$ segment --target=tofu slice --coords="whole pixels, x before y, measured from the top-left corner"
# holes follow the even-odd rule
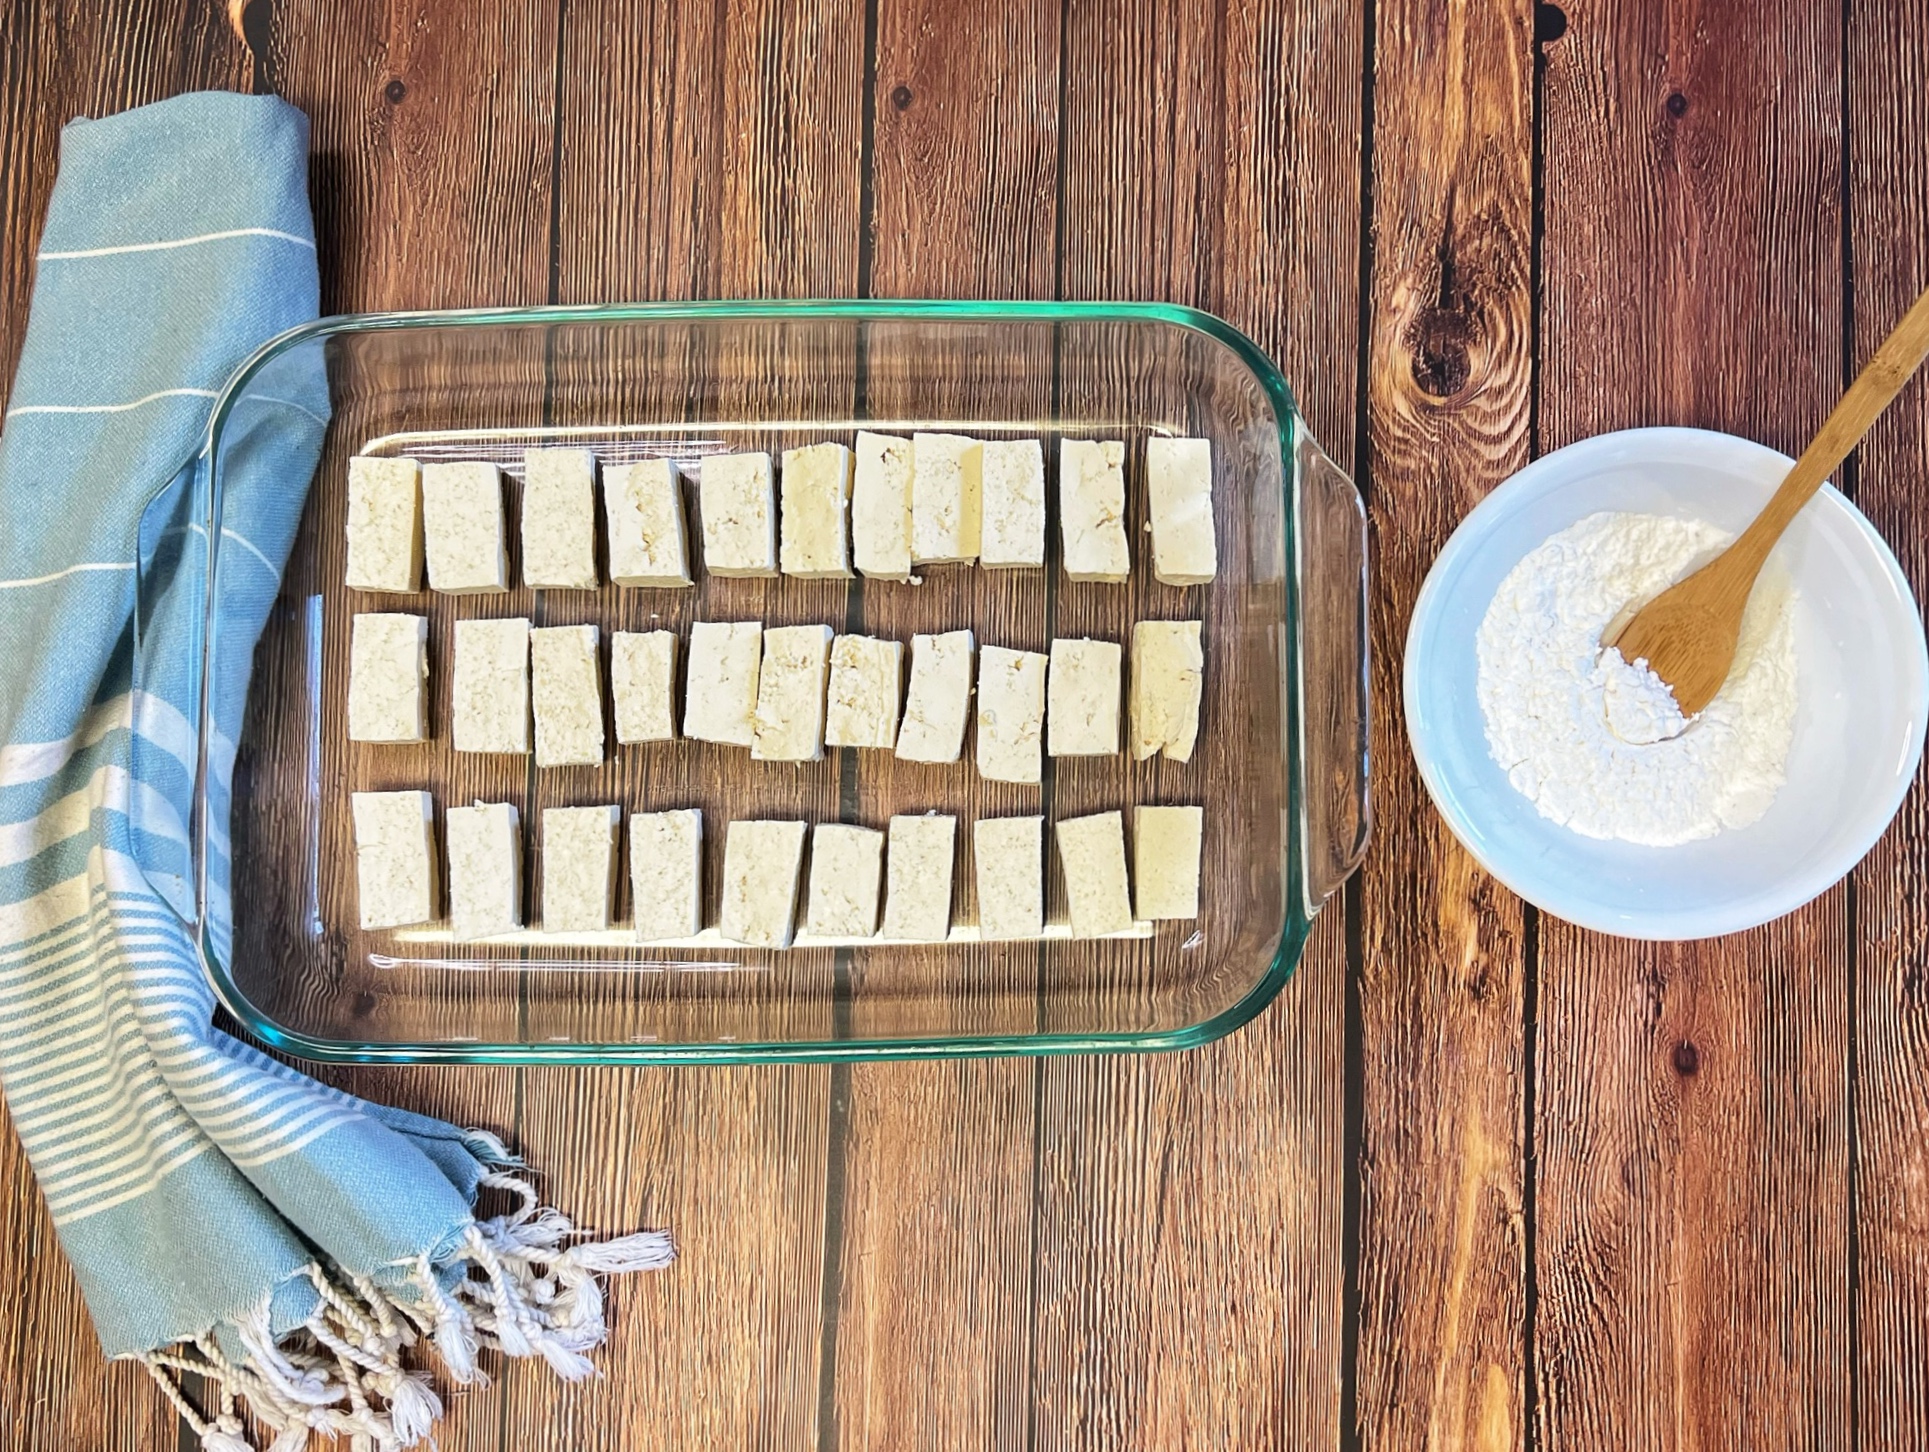
[[[622,812],[620,805],[545,808],[542,815],[542,926],[547,932],[608,930],[615,879],[616,847]]]
[[[599,634],[597,625],[586,624],[533,629],[530,636],[536,766],[543,768],[601,764],[604,753],[603,710],[597,652]]]
[[[852,525],[854,563],[866,577],[902,581],[910,579],[912,562],[912,441],[899,437],[860,432],[856,439]]]
[[[1121,648],[1116,642],[1084,639],[1056,639],[1051,644],[1048,696],[1048,744],[1053,757],[1107,755],[1118,752],[1121,681]]]
[[[822,758],[828,657],[834,632],[824,624],[769,628],[764,633],[751,754],[754,760],[817,760]]]
[[[503,495],[500,471],[494,463],[472,461],[423,465],[421,473],[427,566],[431,589],[453,595],[507,592],[508,570],[504,540]]]
[[[693,584],[689,566],[687,529],[681,471],[668,459],[651,459],[620,465],[606,466],[603,472],[610,575],[615,584],[630,587],[675,588]]]
[[[352,792],[351,805],[356,847],[359,922],[365,931],[429,923],[437,917],[438,879],[433,830],[434,802],[427,791]]]
[[[837,823],[824,823],[813,828],[806,919],[807,930],[815,936],[869,938],[877,932],[884,833],[872,829]]]
[[[696,808],[632,815],[630,830],[630,866],[635,929],[638,940],[648,942],[694,937],[702,928],[701,866],[702,860],[702,812]]]
[[[976,755],[978,774],[989,780],[1034,784],[1041,782],[1046,706],[1047,655],[986,645],[979,654]]]
[[[842,635],[835,638],[831,649],[825,741],[830,746],[891,750],[896,744],[903,684],[901,643],[857,635]]]
[[[1203,810],[1200,806],[1140,806],[1134,810],[1134,881],[1137,917],[1148,920],[1197,919],[1200,881]]]
[[[611,678],[617,742],[624,744],[675,739],[674,692],[677,635],[670,630],[647,632],[615,632],[611,638]]]
[[[1134,625],[1129,700],[1132,755],[1142,761],[1161,751],[1169,759],[1185,763],[1192,757],[1198,732],[1203,685],[1203,658],[1200,621],[1140,621]]]
[[[1099,937],[1131,930],[1134,923],[1128,889],[1122,814],[1116,810],[1080,818],[1061,820],[1056,828],[1059,851],[1069,900],[1072,936],[1082,938]]]
[[[751,947],[784,948],[792,941],[800,869],[807,827],[803,821],[738,821],[729,823],[726,840],[722,902],[719,929],[723,939]]]
[[[452,731],[454,749],[459,752],[524,754],[530,750],[529,664],[531,627],[527,618],[458,620],[454,628]]]
[[[709,456],[701,462],[699,480],[705,567],[711,574],[722,577],[766,577],[778,575],[776,516],[770,455],[761,451]]]
[[[763,630],[760,622],[696,622],[691,627],[683,731],[687,738],[748,747],[754,744]]]
[[[349,739],[366,742],[419,742],[427,738],[428,620],[413,614],[356,614],[352,621],[348,699]]]
[[[945,941],[950,931],[957,819],[952,815],[934,814],[892,816],[889,825],[886,892],[883,933],[888,938],[921,941]]]
[[[894,754],[903,761],[954,762],[960,758],[971,695],[974,636],[968,629],[936,635],[914,635],[909,688]]]
[[[1040,815],[975,820],[973,830],[980,936],[987,940],[1037,938],[1044,931],[1043,819]]]
[[[589,450],[577,448],[527,449],[521,511],[522,568],[524,584],[532,588],[594,590],[599,585],[595,562],[595,456]]]
[[[852,451],[837,442],[784,451],[782,456],[780,565],[783,574],[801,578],[847,578],[851,576],[848,527],[852,487]]]
[[[521,850],[518,812],[508,803],[478,804],[449,808],[445,815],[453,937],[459,940],[473,940],[515,932],[521,928]]]
[[[963,436],[921,432],[912,439],[912,563],[972,562],[979,556],[981,546],[983,446],[979,441]]]
[[[1130,550],[1125,526],[1124,445],[1119,441],[1065,440],[1061,444],[1060,483],[1060,518],[1065,569],[1070,580],[1121,583],[1128,581],[1131,571]]]
[[[987,568],[1039,568],[1045,563],[1046,513],[1042,444],[1036,439],[986,441],[983,446],[982,479],[982,530],[980,564]]]
[[[1216,537],[1212,501],[1211,441],[1197,438],[1153,438],[1146,442],[1146,475],[1155,580],[1180,587],[1210,582],[1217,575]]]
[[[412,458],[356,456],[349,459],[346,531],[346,586],[351,589],[404,593],[419,591],[424,556],[420,465]]]

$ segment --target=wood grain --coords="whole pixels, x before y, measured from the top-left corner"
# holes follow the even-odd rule
[[[1581,1447],[1849,1446],[1846,1071],[1849,1038],[1846,897],[1840,889],[1768,928],[1717,942],[1653,947],[1609,940],[1544,918],[1540,931],[1537,1174],[1539,1404],[1543,1442]],[[1712,28],[1693,3],[1657,7],[1593,0],[1570,6],[1568,35],[1548,51],[1544,153],[1547,184],[1541,422],[1544,448],[1631,424],[1693,424],[1736,431],[1797,454],[1843,387],[1839,12],[1830,4],[1759,13],[1749,26]]]
[[[1403,743],[1399,669],[1411,602],[1434,555],[1467,508],[1527,459],[1531,344],[1532,8],[1526,4],[1392,2],[1376,6],[1372,211],[1374,226],[1365,482],[1377,540],[1373,622],[1377,834],[1361,879],[1363,1112],[1356,1424],[1365,1445],[1506,1448],[1524,1444],[1523,929],[1521,906],[1487,878],[1441,826],[1423,794]]]
[[[557,0],[526,6],[443,7],[430,0],[359,1],[350,5],[274,4],[267,47],[275,89],[312,119],[311,187],[323,268],[323,313],[427,308],[526,305],[547,301],[550,245]]]
[[[1061,61],[1057,11],[1045,4],[1022,3],[960,13],[930,0],[896,0],[877,9],[873,118],[871,295],[883,297],[1035,297],[1051,295],[1057,218],[1058,73]]]
[[[1196,1445],[1294,1448],[1330,1445],[1339,1427],[1341,1105],[1344,947],[1338,912],[1326,919],[1281,1000],[1239,1034],[1193,1053],[1149,1058],[1052,1060],[1041,1067],[1033,1426],[1039,1447]],[[1163,298],[1213,309],[1261,340],[1307,393],[1329,444],[1350,455],[1352,358],[1357,336],[1358,228],[1321,225],[1347,213],[1360,183],[1357,131],[1313,122],[1358,108],[1360,29],[1340,6],[1309,14],[1269,5],[1231,7],[1222,29],[1209,6],[1115,8],[1074,4],[1067,12],[1066,54],[1089,58],[1066,74],[1061,282],[1067,296]],[[1265,55],[1311,50],[1306,88],[1260,85]],[[1287,321],[1278,300],[1318,293],[1321,305]],[[1181,795],[1195,786],[1178,770],[1148,789]],[[1070,812],[1066,774],[1059,772],[1058,811]],[[1142,380],[1125,390],[1142,407]],[[1244,1183],[1236,1204],[1223,1187]]]
[[[1212,289],[1201,301],[1241,329],[1280,365],[1315,436],[1350,472],[1364,442],[1357,427],[1361,269],[1367,24],[1365,13],[1348,4],[1271,4],[1225,6],[1219,90],[1224,108],[1220,232]],[[1275,1205],[1283,1257],[1261,1253],[1232,1228],[1247,1212],[1227,1215],[1215,1242],[1228,1257],[1217,1269],[1245,1296],[1256,1295],[1270,1273],[1285,1332],[1283,1344],[1255,1359],[1282,1399],[1269,1434],[1281,1448],[1346,1445],[1341,1380],[1346,1359],[1344,1190],[1349,1156],[1344,1108],[1346,1074],[1346,978],[1359,965],[1347,944],[1344,894],[1326,904],[1296,973],[1273,1008],[1236,1036],[1208,1051],[1226,1060],[1238,1089],[1200,1101],[1214,1128],[1211,1159],[1200,1165],[1196,1193],[1209,1197],[1257,1165],[1268,1179],[1287,1181]],[[1237,1093],[1260,1107],[1283,1106],[1272,1125],[1241,1126],[1220,1111]],[[1271,79],[1283,56],[1297,57],[1299,81],[1283,88]],[[1285,1144],[1254,1142],[1284,1129]],[[1273,1269],[1254,1275],[1252,1257]],[[1213,1407],[1194,1410],[1209,1426]]]
[[[1929,1107],[1929,1001],[1924,992],[1929,941],[1929,804],[1920,775],[1897,821],[1854,875],[1849,1088],[1852,1135],[1850,1290],[1855,1421],[1864,1447],[1905,1447],[1929,1441]],[[1848,187],[1854,330],[1847,366],[1861,361],[1916,288],[1929,284],[1929,208],[1920,138],[1929,126],[1929,35],[1912,3],[1855,4],[1849,26],[1844,83],[1851,101]],[[1929,477],[1929,406],[1920,383],[1903,395],[1863,444],[1852,480],[1856,501],[1892,547],[1921,600],[1929,584],[1929,536],[1924,530],[1923,481]]]

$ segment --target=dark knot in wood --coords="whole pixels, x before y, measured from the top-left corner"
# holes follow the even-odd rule
[[[1466,313],[1456,308],[1434,306],[1422,310],[1409,328],[1407,342],[1412,355],[1412,374],[1418,388],[1430,397],[1444,399],[1455,396],[1465,388],[1471,375],[1470,349],[1475,339],[1476,326]]]
[[[1693,1076],[1699,1071],[1699,1055],[1697,1047],[1692,1041],[1683,1040],[1674,1047],[1672,1054],[1672,1063],[1676,1072],[1684,1077]]]

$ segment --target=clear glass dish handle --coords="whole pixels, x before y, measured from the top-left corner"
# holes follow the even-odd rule
[[[1316,910],[1360,864],[1370,835],[1370,689],[1367,521],[1363,501],[1354,483],[1319,447],[1302,423],[1298,431],[1295,504],[1299,614],[1301,832],[1308,912]]]
[[[201,693],[207,600],[208,542],[203,517],[209,465],[204,453],[190,460],[150,499],[139,522],[133,640],[129,812],[135,856],[151,888],[190,926],[196,922],[199,825],[194,819],[200,752]]]

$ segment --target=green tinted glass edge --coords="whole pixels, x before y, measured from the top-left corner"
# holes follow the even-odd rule
[[[1168,1051],[1200,1046],[1230,1034],[1252,1020],[1276,998],[1296,968],[1311,927],[1299,854],[1287,850],[1282,878],[1284,915],[1280,939],[1267,970],[1241,998],[1216,1014],[1180,1029],[1139,1033],[1098,1033],[658,1046],[501,1043],[430,1043],[358,1044],[315,1038],[278,1026],[256,1011],[219,962],[202,924],[196,938],[203,967],[223,1005],[252,1036],[277,1049],[314,1061],[353,1063],[625,1065],[781,1063],[1001,1057]],[[283,353],[329,336],[422,327],[513,326],[654,319],[799,316],[863,319],[950,318],[1053,321],[1157,321],[1209,336],[1238,355],[1271,398],[1279,431],[1285,496],[1282,511],[1288,620],[1300,619],[1296,499],[1301,422],[1293,392],[1268,355],[1238,329],[1204,310],[1168,303],[839,299],[835,300],[646,303],[355,314],[324,318],[293,328],[265,344],[236,371],[212,409],[204,450],[212,467],[231,407],[254,375]],[[1290,710],[1282,740],[1289,803],[1296,819],[1301,815],[1300,646],[1296,630],[1286,632]],[[208,491],[209,525],[219,521],[219,478]]]

